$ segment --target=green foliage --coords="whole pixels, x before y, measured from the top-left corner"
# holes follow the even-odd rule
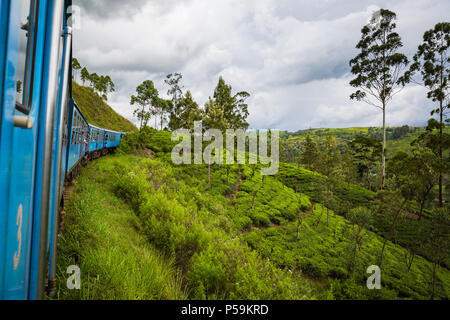
[[[326,177],[317,173],[285,163],[280,163],[279,173],[275,176],[287,186],[293,189],[306,194],[313,200],[320,202],[320,198],[316,191],[318,186],[325,185],[326,183]],[[362,206],[360,205],[367,206],[374,197],[375,193],[356,185],[338,181],[335,185],[333,192],[340,202],[347,204],[351,207]]]
[[[108,162],[99,161],[88,165],[76,182],[69,204],[65,207],[64,220],[64,227],[58,241],[57,278],[57,299],[85,299],[90,300],[109,299],[125,300],[160,299],[184,299],[188,297],[185,287],[182,283],[181,272],[176,268],[174,259],[163,254],[154,248],[140,232],[140,223],[135,214],[125,202],[113,194],[106,181],[110,181],[112,167]],[[81,270],[81,290],[68,290],[67,285],[67,268],[71,265],[78,265]],[[133,194],[139,194],[139,187],[135,183]]]
[[[303,164],[306,168],[310,170],[314,170],[318,165],[318,160],[319,152],[317,144],[313,141],[309,135],[307,135],[301,149],[302,149],[299,159],[301,164]]]
[[[180,102],[183,96],[182,87],[180,83],[182,79],[182,74],[178,73],[173,74],[168,74],[164,82],[170,87],[166,94],[171,97],[172,107],[169,111],[170,115],[169,116],[169,123],[168,125],[171,130],[175,130],[179,128],[188,128],[181,124],[181,115],[183,111],[183,107],[182,107]]]
[[[378,140],[368,137],[358,136],[350,142],[349,145],[351,151],[352,157],[354,163],[357,167],[357,171],[360,179],[365,181],[369,188],[372,186],[372,178],[376,170],[376,165],[380,162],[382,149],[382,145]]]
[[[385,256],[385,262],[382,268],[382,290],[369,290],[364,286],[367,278],[366,268],[371,265],[376,264],[384,239],[370,231],[363,229],[363,240],[361,246],[356,248],[357,252],[353,264],[353,269],[347,267],[353,246],[354,238],[351,232],[352,223],[340,216],[332,214],[329,225],[324,220],[317,225],[318,219],[326,209],[320,205],[316,204],[316,209],[305,217],[301,226],[300,239],[296,239],[297,224],[293,222],[277,228],[255,230],[245,236],[247,243],[253,248],[282,268],[289,268],[294,273],[300,273],[318,280],[327,281],[328,285],[328,292],[323,295],[336,299],[389,299],[396,298],[430,299],[430,286],[432,279],[432,264],[420,256],[416,257],[409,272],[404,258],[406,250],[388,241]],[[450,273],[446,268],[441,268],[437,277],[440,298],[446,298],[450,283]],[[363,207],[352,211],[351,216],[357,224],[367,219],[369,214]]]
[[[194,101],[193,97],[190,91],[188,90],[185,95],[179,100],[176,115],[175,113],[171,114],[171,120],[170,124],[171,128],[176,129],[180,128],[192,130],[194,129],[194,122],[203,120],[203,111],[199,108],[198,104]]]
[[[137,105],[137,107],[132,114],[137,117],[140,122],[140,130],[146,127],[149,120],[155,113],[154,107],[156,103],[158,96],[158,90],[154,86],[153,81],[149,80],[144,80],[136,89],[136,95],[131,95],[130,105]]]
[[[360,52],[357,56],[350,61],[351,71],[356,77],[349,84],[360,89],[351,95],[351,99],[361,100],[378,107],[384,110],[388,101],[395,92],[396,87],[401,86],[399,82],[400,74],[399,70],[403,68],[408,64],[408,60],[406,56],[397,51],[403,46],[400,36],[395,31],[396,25],[395,21],[396,17],[395,13],[385,9],[381,9],[374,13],[369,24],[365,25],[361,30],[362,36],[356,47]]]
[[[80,69],[81,71],[81,67],[82,68],[80,63],[79,62],[76,58],[72,58],[72,69],[74,76],[73,78],[76,79],[77,74]]]
[[[137,131],[137,128],[128,120],[118,114],[108,105],[103,100],[92,88],[81,86],[75,82],[72,82],[72,94],[74,99],[87,121],[94,125],[118,131],[129,132]]]
[[[121,143],[117,151],[118,153],[125,154],[134,153],[141,150],[149,149],[157,153],[170,153],[177,143],[177,141],[172,141],[172,134],[169,132],[164,130],[162,131],[158,131],[150,127],[146,127],[141,130],[137,132],[128,133],[121,139]]]
[[[396,14],[388,10],[381,9],[372,15],[370,23],[364,26],[361,31],[361,39],[356,46],[360,51],[356,57],[350,60],[351,72],[357,77],[350,81],[350,85],[359,89],[349,96],[351,100],[363,101],[370,105],[381,109],[383,116],[383,135],[382,156],[381,189],[385,188],[386,152],[386,109],[388,103],[397,92],[404,86],[406,81],[401,79],[401,70],[407,66],[409,62],[406,56],[398,51],[403,45],[399,34],[395,32],[396,24]]]
[[[73,73],[72,80],[77,81],[77,76],[79,71],[81,70],[81,80],[84,86],[87,80],[90,84],[90,87],[95,91],[93,92],[98,92],[99,96],[104,100],[107,101],[107,93],[115,91],[115,84],[108,75],[104,76],[96,73],[90,74],[86,67],[82,67],[78,60],[76,58],[72,58],[72,69]]]
[[[308,291],[309,285],[303,281],[298,283],[292,279],[290,274],[261,259],[258,255],[231,234],[242,228],[249,228],[249,219],[239,213],[235,215],[229,204],[229,200],[221,194],[226,191],[219,184],[207,186],[199,181],[207,177],[194,174],[191,169],[202,170],[204,166],[186,166],[174,167],[157,160],[123,156],[109,162],[108,169],[115,194],[129,203],[138,216],[144,232],[150,242],[175,260],[177,266],[183,270],[185,281],[190,291],[190,297],[197,299],[209,298],[224,299],[281,299],[302,298]],[[235,173],[229,177],[229,186],[236,182],[237,178]],[[272,180],[277,187],[282,187],[278,181]],[[219,175],[223,169],[218,169],[214,174]]]
[[[428,220],[417,221],[413,218],[401,216],[396,225],[395,240],[393,234],[391,234],[391,220],[383,218],[383,215],[376,215],[367,228],[377,233],[408,248],[418,246],[417,252],[431,260],[433,259],[429,251],[422,246],[417,244],[421,237],[429,232],[431,227]],[[322,198],[318,192],[319,187],[326,184],[326,178],[319,174],[311,171],[288,164],[280,163],[280,168],[276,177],[287,186],[297,191],[305,194],[312,200],[316,202],[322,202]],[[350,209],[362,206],[368,208],[372,208],[376,197],[375,193],[359,186],[337,181],[333,186],[332,191],[337,200],[330,204],[330,209],[341,215],[345,215]],[[407,212],[419,215],[420,211],[420,207],[410,203],[406,203],[403,210]],[[443,264],[449,266],[450,261],[448,257],[443,259]],[[424,216],[428,215],[427,210],[423,211]]]
[[[249,125],[246,120],[249,114],[248,110],[248,106],[244,101],[251,95],[245,91],[239,92],[232,96],[232,87],[229,85],[227,85],[222,77],[220,77],[217,85],[214,91],[213,99],[222,109],[224,121],[228,124],[228,128],[239,129],[243,128],[247,129]]]
[[[442,126],[446,109],[450,109],[450,105],[445,103],[445,99],[448,97],[450,85],[450,71],[449,67],[450,59],[447,52],[450,47],[450,22],[442,22],[436,24],[433,29],[426,31],[423,36],[423,43],[418,48],[417,52],[414,56],[413,63],[405,76],[405,80],[412,76],[415,72],[420,71],[423,83],[428,89],[427,97],[434,102],[439,102],[439,108],[435,108],[431,114],[439,114],[441,117],[440,123]]]

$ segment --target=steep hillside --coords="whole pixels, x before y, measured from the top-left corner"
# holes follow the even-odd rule
[[[282,163],[278,176],[261,176],[261,165],[212,165],[209,172],[207,165],[173,165],[170,153],[159,147],[171,133],[151,131],[129,135],[115,155],[102,158],[84,169],[76,187],[66,214],[66,225],[59,243],[59,276],[60,299],[82,299],[124,297],[136,298],[241,299],[412,299],[448,298],[450,273],[444,265],[438,268],[434,278],[435,265],[423,250],[417,252],[412,260],[408,260],[409,233],[400,228],[395,240],[388,242],[382,221],[368,213],[373,202],[373,193],[355,185],[340,183],[333,192],[338,196],[338,203],[349,203],[344,206],[324,206],[316,196],[316,186],[322,184],[323,176]],[[90,281],[84,281],[82,290],[74,294],[63,289],[65,284],[64,269],[71,264],[79,264],[83,274],[87,274]],[[378,263],[379,253],[384,251],[382,285],[382,290],[370,290],[366,289],[367,267]],[[151,159],[140,156],[137,147],[159,149],[156,158]],[[137,281],[145,290],[154,282],[148,295],[134,293]],[[149,260],[140,268],[139,257],[150,255]],[[369,221],[363,224],[358,216],[368,215]],[[127,270],[132,270],[133,278],[126,277]],[[127,266],[116,261],[130,261]],[[127,281],[124,285],[119,280],[122,276]],[[407,220],[398,225],[409,225]]]
[[[94,125],[114,130],[128,132],[137,130],[136,126],[128,120],[118,114],[103,100],[94,92],[92,88],[82,86],[73,81],[72,86],[73,90],[72,94],[74,99],[86,118],[88,122]]]

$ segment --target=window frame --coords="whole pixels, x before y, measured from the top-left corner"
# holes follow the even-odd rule
[[[36,61],[37,39],[37,34],[39,22],[39,8],[40,0],[30,0],[30,6],[29,10],[27,28],[24,29],[25,25],[21,25],[21,29],[27,32],[26,56],[25,57],[24,75],[22,86],[22,102],[15,101],[15,109],[27,115],[31,112],[33,99],[34,78]]]

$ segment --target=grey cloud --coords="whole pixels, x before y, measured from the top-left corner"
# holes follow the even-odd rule
[[[73,0],[73,5],[79,6],[83,10],[82,13],[100,18],[104,18],[113,17],[121,15],[131,15],[139,11],[141,7],[147,3],[147,0],[85,0]]]
[[[353,89],[347,84],[350,79],[348,62],[356,53],[355,46],[360,37],[360,29],[367,21],[372,11],[381,7],[391,9],[398,14],[398,30],[404,41],[404,52],[411,56],[420,42],[423,32],[448,16],[450,2],[443,0],[389,1],[351,0],[347,1],[329,0],[306,1],[284,0],[214,0],[164,1],[160,0],[108,1],[74,0],[74,4],[79,4],[87,14],[83,18],[81,30],[77,30],[74,36],[75,56],[92,71],[111,74],[116,83],[117,92],[110,97],[110,104],[125,116],[132,118],[132,109],[129,105],[129,98],[139,83],[151,78],[163,96],[167,90],[163,81],[165,73],[182,72],[185,89],[189,89],[201,106],[212,93],[219,76],[223,76],[235,91],[246,90],[252,94],[249,104],[250,110],[250,123],[253,128],[275,128],[295,130],[308,127],[329,126],[379,125],[381,121],[376,110],[364,104],[350,101],[349,96]],[[416,88],[407,88],[394,99],[387,117],[391,124],[416,124],[425,122],[429,114],[425,95]]]

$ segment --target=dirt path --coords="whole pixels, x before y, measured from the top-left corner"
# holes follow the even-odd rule
[[[237,196],[238,191],[239,193],[240,186],[243,182],[242,171],[241,172],[241,167],[242,166],[238,165],[239,170],[238,175],[238,181],[235,186],[231,197],[230,198],[230,205],[232,205]]]

